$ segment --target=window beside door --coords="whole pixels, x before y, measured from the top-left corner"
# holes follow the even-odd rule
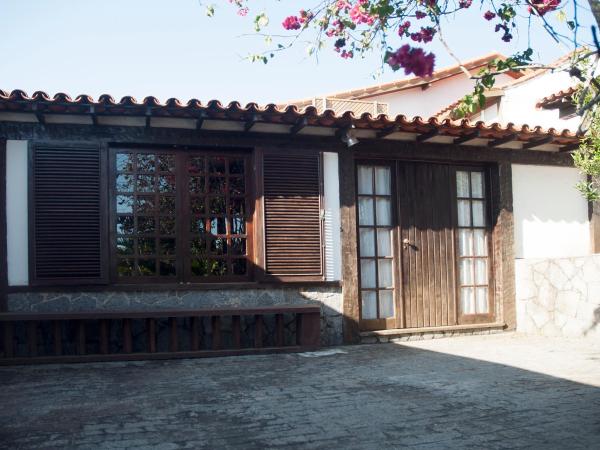
[[[484,173],[480,171],[473,171],[457,170],[456,175],[457,197],[458,243],[459,277],[459,293],[461,313],[465,315],[489,313],[489,263],[487,229],[485,184]]]
[[[385,166],[358,165],[358,212],[359,240],[361,315],[362,319],[380,319],[394,317],[394,285],[393,268],[394,262],[393,251],[392,228],[394,220],[392,214],[392,192],[391,167]]]

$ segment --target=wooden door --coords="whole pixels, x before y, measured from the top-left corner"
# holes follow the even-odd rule
[[[494,319],[494,305],[492,295],[492,275],[489,205],[490,191],[485,168],[452,166],[445,164],[417,162],[367,162],[357,164],[358,244],[361,330],[401,328],[443,327],[471,323],[491,323]]]
[[[398,167],[399,212],[402,270],[403,328],[445,326],[457,324],[457,277],[454,228],[455,219],[453,211],[455,202],[453,176],[455,171],[449,165],[418,163],[400,163]]]

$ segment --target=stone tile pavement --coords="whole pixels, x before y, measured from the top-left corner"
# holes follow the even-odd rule
[[[132,448],[155,449],[197,448],[323,448],[366,449],[399,448],[432,449],[459,448],[508,448],[585,449],[600,448],[600,343],[592,341],[526,337],[514,333],[389,344],[367,345],[329,349],[319,355],[278,355],[150,362],[113,363],[0,368],[0,448]]]

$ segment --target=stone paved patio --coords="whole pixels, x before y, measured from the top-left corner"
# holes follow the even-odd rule
[[[285,447],[310,448],[530,448],[585,449],[598,448],[600,441],[600,342],[524,337],[513,333],[410,342],[405,345],[383,344],[336,348],[321,356],[286,355],[133,363],[93,364],[0,368],[0,446],[7,448],[245,448]]]

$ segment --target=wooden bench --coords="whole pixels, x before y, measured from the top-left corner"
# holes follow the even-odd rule
[[[69,312],[65,313],[0,313],[0,323],[2,327],[0,365],[73,362],[113,361],[205,357],[303,351],[317,349],[320,341],[320,307],[316,305],[283,305],[266,307],[171,310]]]

